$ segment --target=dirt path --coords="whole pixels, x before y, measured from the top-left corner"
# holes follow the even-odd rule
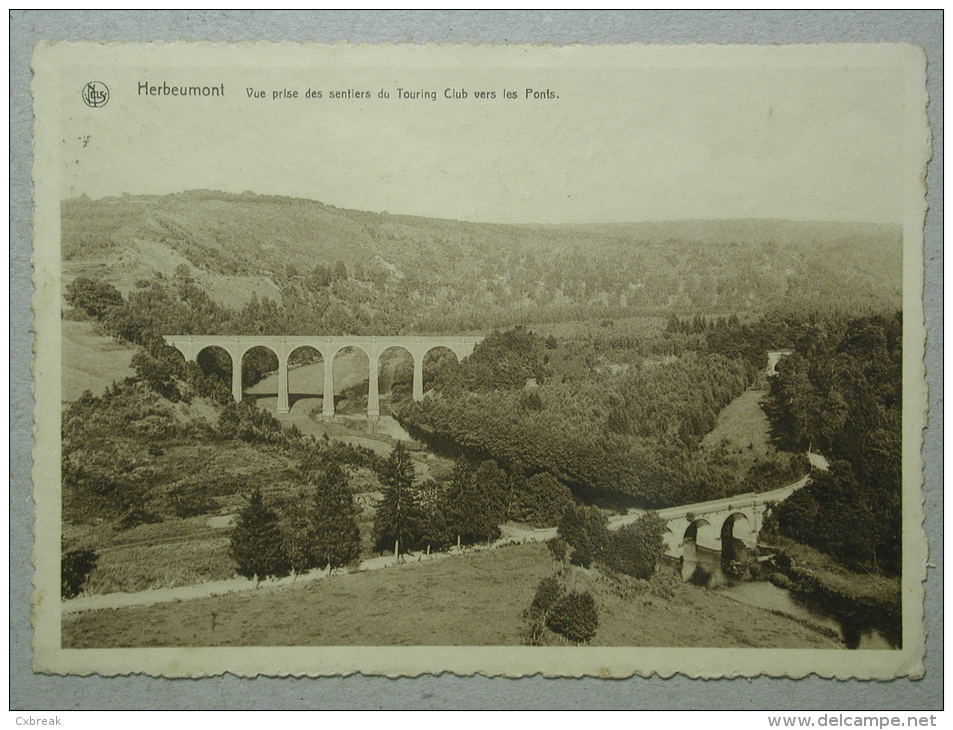
[[[307,583],[327,578],[328,570],[314,570],[304,574],[259,582],[238,577],[230,579],[172,588],[162,588],[133,592],[117,592],[84,596],[60,602],[62,613],[67,614],[93,610],[113,609],[206,598],[226,594],[252,591],[260,587],[276,587]],[[500,539],[490,544],[452,548],[447,552],[407,553],[398,563],[392,555],[364,559],[355,570],[337,569],[334,575],[379,570],[387,568],[399,569],[422,562],[455,557],[494,549],[506,544],[532,542],[548,539],[555,533],[555,527],[550,530],[515,530],[512,534],[506,529]]]

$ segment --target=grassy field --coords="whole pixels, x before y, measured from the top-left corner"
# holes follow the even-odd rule
[[[114,381],[135,375],[129,364],[135,349],[116,342],[111,338],[96,333],[91,322],[62,320],[62,401],[73,402],[87,389],[100,396]]]
[[[512,645],[520,643],[521,617],[542,578],[552,573],[554,566],[544,545],[528,544],[375,571],[345,575],[291,587],[270,588],[205,599],[68,615],[63,622],[63,645],[68,648],[154,646],[275,645]],[[741,604],[712,592],[663,578],[650,582],[631,581],[623,585],[582,569],[573,569],[572,584],[592,590],[600,609],[600,625],[593,644],[620,646],[682,646],[838,648],[834,641],[787,618]],[[563,643],[554,634],[550,643]]]
[[[732,458],[740,475],[744,475],[756,464],[773,458],[778,451],[770,440],[770,423],[759,403],[768,395],[765,390],[749,389],[725,406],[718,415],[716,426],[702,439],[701,448],[710,452],[722,447]]]
[[[733,400],[719,413],[716,425],[703,439],[702,446],[710,449],[725,441],[730,450],[741,450],[749,452],[753,460],[759,460],[773,453],[775,449],[769,440],[770,432],[770,422],[759,404],[768,394],[761,390],[749,389]]]
[[[208,535],[203,539],[191,539],[159,544],[126,546],[101,552],[95,569],[84,589],[89,593],[132,592],[154,588],[173,587],[230,578],[235,574],[233,561],[229,555],[229,540],[227,536]]]

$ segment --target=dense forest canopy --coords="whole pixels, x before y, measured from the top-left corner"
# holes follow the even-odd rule
[[[767,340],[766,325],[743,325],[736,320],[721,319],[700,333],[667,332],[633,341],[633,350],[615,348],[612,355],[635,366],[613,372],[601,370],[597,362],[573,357],[573,343],[561,344],[520,329],[489,335],[465,362],[442,361],[433,390],[423,402],[401,401],[396,416],[413,432],[452,443],[463,452],[484,454],[508,466],[532,473],[547,470],[575,489],[579,498],[653,507],[671,506],[769,488],[794,480],[805,468],[798,456],[779,454],[755,473],[740,473],[735,457],[723,452],[702,453],[699,442],[714,426],[719,411],[763,375],[766,350],[752,351],[747,344]],[[642,355],[679,351],[681,356],[661,365]]]

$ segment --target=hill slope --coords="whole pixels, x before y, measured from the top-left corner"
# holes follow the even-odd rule
[[[108,611],[91,611],[65,617],[63,624],[64,646],[74,648],[147,646],[384,645],[516,645],[520,643],[521,613],[531,603],[538,580],[552,574],[552,560],[543,546],[530,544],[368,572],[337,576],[329,581],[278,588],[265,588],[240,594]],[[649,583],[637,594],[621,597],[611,584],[580,572],[580,587],[593,590],[600,609],[600,625],[592,644],[606,646],[666,646],[839,648],[836,641],[787,617],[760,610],[685,584],[663,583],[671,593],[664,597],[654,593]],[[565,643],[551,634],[549,641]]]
[[[184,266],[218,303],[238,307],[254,297],[284,302],[325,296],[324,307],[339,303],[362,320],[383,321],[377,316],[386,311],[388,328],[423,331],[478,329],[516,323],[669,311],[760,312],[770,309],[879,309],[900,307],[900,228],[885,225],[754,220],[687,221],[593,225],[504,225],[462,222],[341,209],[313,201],[270,196],[194,191],[166,196],[128,196],[98,200],[70,199],[62,205],[63,254],[67,276],[96,274],[126,291],[159,273],[168,277]]]

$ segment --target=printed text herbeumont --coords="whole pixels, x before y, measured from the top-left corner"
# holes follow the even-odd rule
[[[155,85],[145,81],[138,82],[138,94],[150,96],[199,96],[203,97],[218,96],[225,96],[225,90],[224,83],[213,86],[185,85],[170,85],[165,81],[161,82],[161,85]]]

